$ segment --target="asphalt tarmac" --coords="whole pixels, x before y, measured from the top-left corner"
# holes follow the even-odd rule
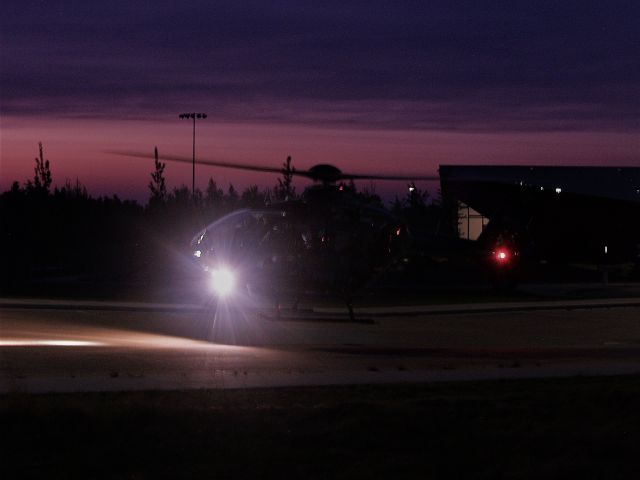
[[[160,390],[409,382],[451,381],[631,374],[640,373],[640,298],[496,304],[398,307],[391,306],[360,309],[358,323],[349,323],[341,309],[323,308],[284,313],[282,318],[259,314],[254,308],[229,305],[215,309],[192,305],[165,305],[136,303],[0,300],[0,393]]]

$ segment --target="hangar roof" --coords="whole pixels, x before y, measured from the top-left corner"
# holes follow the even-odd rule
[[[518,186],[597,197],[640,203],[640,167],[605,167],[583,166],[517,166],[507,165],[503,166],[489,165],[440,165],[439,170],[443,191],[456,185],[458,189],[467,184],[497,184]]]

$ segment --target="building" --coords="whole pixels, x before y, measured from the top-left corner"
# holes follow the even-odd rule
[[[463,166],[441,165],[439,170],[443,197],[448,201],[461,202],[466,212],[459,220],[459,232],[471,240],[477,234],[479,239],[486,241],[507,230],[516,232],[534,247],[537,255],[546,258],[563,256],[583,258],[593,258],[604,255],[617,259],[637,258],[640,248],[640,167],[506,166]]]

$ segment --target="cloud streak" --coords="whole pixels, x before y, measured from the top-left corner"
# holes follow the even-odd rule
[[[396,129],[553,131],[558,130],[637,130],[640,114],[640,62],[636,61],[640,45],[640,6],[635,2],[587,2],[491,2],[490,6],[469,2],[356,2],[345,5],[341,2],[196,2],[187,9],[178,2],[116,2],[92,5],[82,1],[53,6],[38,3],[9,5],[0,24],[2,43],[0,82],[3,115],[110,118],[158,118],[192,108],[206,109],[217,121],[287,123]]]

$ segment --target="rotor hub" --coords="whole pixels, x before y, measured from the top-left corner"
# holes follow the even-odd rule
[[[328,164],[319,164],[312,167],[308,170],[309,176],[312,180],[321,182],[325,184],[331,184],[343,179],[344,175],[340,169],[332,165]]]

